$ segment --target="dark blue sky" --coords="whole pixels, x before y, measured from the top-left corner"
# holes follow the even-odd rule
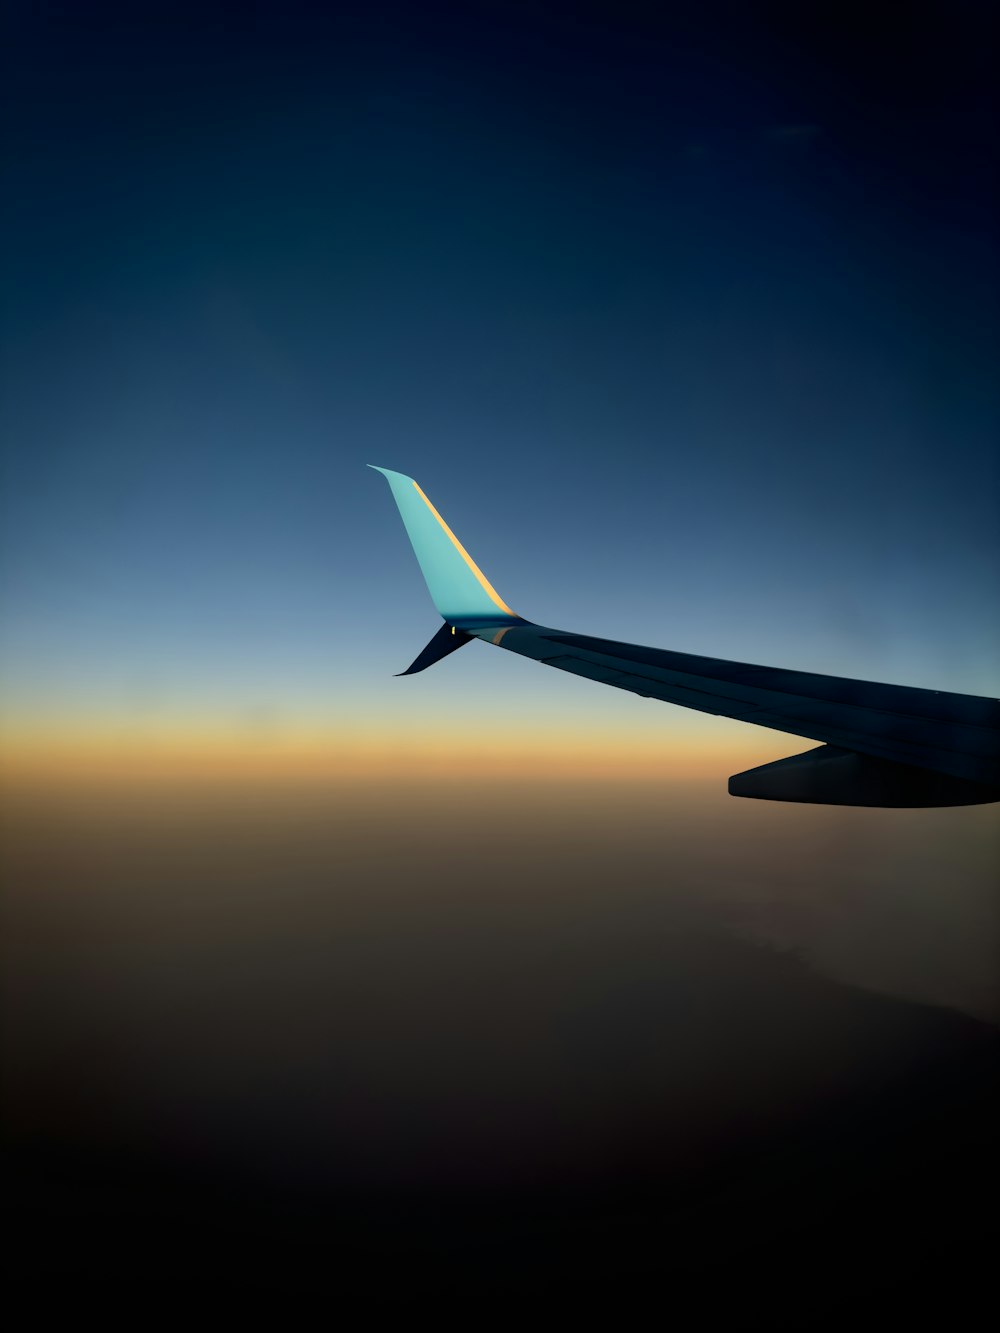
[[[477,716],[484,699],[506,698],[511,718],[549,715],[578,686],[582,708],[613,720],[638,701],[516,670],[498,654],[448,662],[403,695],[394,680],[436,624],[375,463],[415,475],[511,606],[540,622],[738,659],[995,695],[998,672],[998,309],[990,6],[976,4],[755,6],[531,5],[198,6],[4,5],[3,626],[9,718],[131,714],[360,718]]]

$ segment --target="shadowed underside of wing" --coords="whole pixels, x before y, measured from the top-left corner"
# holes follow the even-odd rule
[[[1000,800],[1000,704],[998,700],[740,663],[568,633],[540,626],[518,616],[503,602],[416,483],[398,473],[386,473],[431,593],[446,624],[404,675],[420,671],[474,637],[563,671],[644,696],[707,713],[733,718],[823,743],[820,748],[733,776],[729,788],[731,794],[789,801],[886,806],[927,806],[971,804]]]

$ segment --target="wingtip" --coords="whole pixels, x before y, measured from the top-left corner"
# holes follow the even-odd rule
[[[405,481],[412,482],[413,479],[406,475],[393,470],[385,468],[381,466],[372,464],[366,465],[373,470],[377,471],[388,479],[395,477],[401,478]]]

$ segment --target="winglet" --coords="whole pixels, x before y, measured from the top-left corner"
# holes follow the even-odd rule
[[[500,597],[415,480],[399,473],[369,464],[386,477],[391,489],[434,604],[447,623],[461,627],[477,627],[496,624],[524,623]]]
[[[403,676],[419,673],[473,640],[474,636],[447,624],[443,624],[418,656],[405,671],[397,674]]]

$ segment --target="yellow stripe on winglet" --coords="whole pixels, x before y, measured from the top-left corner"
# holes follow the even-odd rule
[[[416,490],[486,593],[499,609],[510,616],[516,616],[515,612],[509,607],[502,600],[426,495],[414,479],[413,484]]]

